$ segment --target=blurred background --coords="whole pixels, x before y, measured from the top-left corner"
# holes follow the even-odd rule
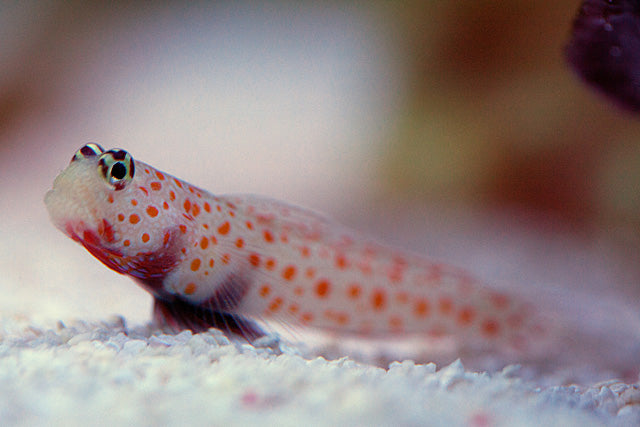
[[[137,320],[148,320],[148,297],[129,282],[106,269],[50,225],[42,199],[57,174],[81,145],[92,140],[107,148],[124,147],[135,157],[215,193],[260,193],[326,212],[355,228],[471,270],[487,280],[582,288],[639,297],[637,254],[640,244],[640,122],[582,84],[564,62],[563,51],[579,1],[475,0],[392,2],[308,2],[276,1],[256,6],[251,2],[102,2],[94,1],[2,2],[0,11],[0,259],[3,312],[60,317],[97,317],[116,312]]]

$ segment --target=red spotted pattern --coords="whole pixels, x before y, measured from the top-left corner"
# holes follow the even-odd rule
[[[215,196],[140,162],[136,162],[136,170],[142,170],[124,190],[110,192],[103,199],[104,206],[91,206],[89,210],[102,212],[104,217],[93,232],[77,233],[94,252],[102,247],[134,257],[143,253],[151,261],[154,253],[169,252],[176,262],[168,276],[158,279],[168,292],[180,294],[189,301],[204,301],[218,294],[230,276],[247,287],[237,304],[242,313],[344,332],[375,334],[410,332],[432,336],[454,336],[461,342],[467,340],[509,342],[543,328],[516,298],[486,288],[461,271],[373,243],[313,213],[275,201],[249,196]],[[136,271],[124,272],[144,281],[157,280],[146,274],[143,264]],[[113,254],[106,265],[123,268]]]

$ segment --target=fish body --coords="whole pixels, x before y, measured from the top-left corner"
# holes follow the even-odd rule
[[[453,338],[459,342],[480,342],[488,345],[522,349],[534,344],[546,331],[531,307],[511,296],[489,288],[465,272],[408,252],[380,244],[313,212],[271,199],[248,195],[214,195],[133,158],[124,150],[105,150],[96,144],[87,144],[76,153],[68,167],[57,177],[45,200],[51,219],[56,226],[111,269],[131,277],[155,297],[154,318],[159,325],[172,331],[190,329],[196,332],[216,327],[253,339],[264,333],[255,321],[276,321],[293,326],[300,325],[340,333],[371,337],[407,334]]]

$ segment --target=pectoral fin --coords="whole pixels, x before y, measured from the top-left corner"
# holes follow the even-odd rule
[[[241,336],[249,341],[262,337],[266,334],[255,322],[237,314],[216,310],[208,304],[202,305],[195,305],[178,297],[169,300],[157,298],[154,299],[154,321],[161,328],[175,333],[188,329],[196,333],[205,331],[211,328],[215,328]]]

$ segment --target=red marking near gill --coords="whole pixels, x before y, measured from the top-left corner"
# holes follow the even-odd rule
[[[121,251],[105,247],[97,234],[90,230],[84,230],[81,238],[74,234],[71,235],[74,240],[78,240],[90,253],[106,266],[120,273],[129,275],[137,279],[146,288],[152,292],[161,291],[164,277],[176,267],[180,260],[177,254],[176,247],[179,243],[177,238],[180,233],[175,229],[166,231],[162,247],[156,251],[139,252],[131,256],[124,255]]]
[[[93,232],[89,230],[84,230],[83,232],[83,236],[81,240],[83,242],[90,245],[96,246],[100,244],[100,240],[97,235]]]
[[[111,223],[105,219],[102,219],[102,222],[99,224],[98,233],[106,242],[111,243],[115,240],[114,232],[113,227]]]
[[[108,267],[113,269],[123,274],[128,273],[122,267],[118,261],[122,256],[122,253],[118,250],[106,248],[97,234],[91,230],[86,229],[82,233],[81,239],[75,232],[72,236],[75,240],[79,241],[91,254]]]

